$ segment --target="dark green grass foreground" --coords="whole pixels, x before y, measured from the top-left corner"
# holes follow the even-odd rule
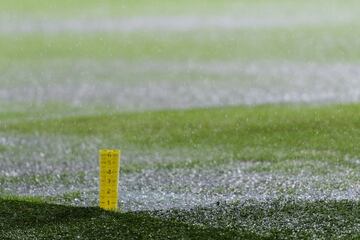
[[[340,238],[355,239],[360,236],[354,229],[360,224],[358,217],[360,208],[359,203],[347,201],[334,201],[328,202],[322,201],[299,204],[292,203],[282,204],[277,202],[264,206],[258,204],[243,206],[236,203],[228,206],[218,206],[211,208],[200,208],[185,212],[179,210],[161,213],[166,215],[164,219],[153,217],[148,212],[118,213],[105,212],[97,208],[83,208],[48,204],[37,201],[33,202],[16,200],[2,199],[0,203],[0,234],[2,238],[13,239],[275,239],[294,238],[309,239],[313,237],[320,237],[326,239]],[[225,228],[210,227],[207,221],[207,215],[218,216],[213,224],[224,222],[231,227]],[[179,222],[178,218],[184,220],[193,218],[201,219],[207,225],[193,225]],[[267,228],[268,232],[251,232],[246,224],[250,222],[258,226]],[[238,225],[233,225],[232,219],[237,219]]]
[[[170,220],[164,220],[150,216],[149,213],[144,212],[126,213],[115,213],[103,211],[98,208],[84,208],[54,205],[38,202],[34,202],[15,200],[0,200],[0,236],[4,238],[15,239],[229,239],[235,236],[251,237],[256,235],[248,233],[237,233],[230,230],[195,226]]]

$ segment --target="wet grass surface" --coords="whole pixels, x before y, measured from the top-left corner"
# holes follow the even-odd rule
[[[121,147],[123,151],[121,182],[121,206],[125,211],[170,209],[171,208],[187,209],[222,202],[270,201],[280,198],[286,204],[295,200],[310,201],[327,201],[345,200],[358,201],[358,160],[359,104],[347,105],[316,106],[272,105],[252,107],[240,107],[162,111],[139,113],[119,113],[82,116],[72,116],[42,120],[35,117],[19,117],[15,114],[2,119],[0,130],[2,134],[1,144],[7,147],[1,151],[1,171],[3,175],[0,179],[3,194],[13,194],[41,196],[48,202],[80,206],[97,206],[97,150],[103,146]],[[240,221],[239,216],[233,216]]]
[[[163,0],[145,1],[62,1],[57,3],[43,0],[13,1],[0,1],[0,238],[18,239],[360,239],[359,205],[360,135],[359,53],[353,50],[358,47],[358,1],[283,1],[193,1],[171,2]],[[110,213],[96,208],[98,199],[98,148],[122,148],[119,204],[122,212]],[[314,105],[314,103],[336,103],[336,105]],[[301,105],[292,103],[309,103],[313,105]]]
[[[167,150],[183,148],[200,152],[204,149],[223,149],[224,152],[233,154],[236,159],[242,159],[258,161],[265,160],[279,161],[289,159],[314,159],[342,162],[345,157],[354,158],[360,155],[358,146],[360,127],[359,105],[315,106],[274,106],[240,107],[176,111],[167,111],[140,113],[125,113],[95,116],[70,117],[56,120],[34,121],[28,121],[0,126],[0,131],[15,134],[28,134],[70,136],[76,136],[84,139],[95,138],[114,146],[127,146],[133,148],[147,150]],[[214,163],[221,163],[227,159],[213,158]]]

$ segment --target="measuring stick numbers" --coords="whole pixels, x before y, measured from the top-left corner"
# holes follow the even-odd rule
[[[120,154],[121,154],[120,150],[114,150],[104,149],[99,151],[99,164],[100,168],[99,173],[99,207],[106,210],[115,211],[118,209],[118,188],[120,165]]]

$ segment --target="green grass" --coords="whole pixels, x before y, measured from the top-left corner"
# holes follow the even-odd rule
[[[322,0],[313,1],[269,0],[222,1],[210,0],[185,1],[149,0],[62,1],[34,0],[15,1],[1,0],[0,13],[2,23],[38,28],[37,24],[63,24],[67,21],[115,21],[133,18],[145,22],[147,17],[159,17],[202,18],[225,17],[242,19],[251,25],[236,30],[216,28],[189,29],[185,31],[167,30],[100,32],[61,32],[4,32],[0,25],[0,88],[11,95],[0,102],[0,239],[285,239],[359,239],[359,200],[334,201],[335,198],[357,199],[360,149],[360,104],[343,104],[327,106],[303,105],[272,105],[153,111],[124,107],[80,101],[78,105],[58,99],[41,101],[41,91],[46,91],[46,86],[53,86],[65,90],[70,83],[100,86],[104,83],[109,86],[129,88],[143,84],[178,83],[188,85],[206,80],[219,87],[236,82],[245,89],[265,89],[282,84],[290,90],[303,76],[292,76],[286,67],[320,66],[320,71],[308,70],[305,81],[327,82],[326,67],[333,67],[356,80],[356,76],[351,73],[360,59],[359,46],[358,1]],[[121,193],[143,197],[138,203],[146,206],[148,194],[166,198],[167,194],[208,197],[201,194],[234,196],[242,201],[209,203],[205,200],[194,208],[133,212],[107,212],[94,207],[75,207],[70,205],[97,206],[97,167],[96,150],[103,148],[121,148],[123,152],[121,176],[136,179],[136,183],[127,183],[128,192]],[[199,185],[216,184],[198,192],[171,179],[171,173],[186,180],[199,180]],[[10,96],[28,88],[36,96],[20,98],[17,102]],[[245,71],[221,72],[222,63],[225,67],[245,64]],[[155,174],[169,173],[163,184],[153,187]],[[220,64],[220,70],[212,72],[207,70],[207,61]],[[12,195],[26,192],[43,196],[38,198]],[[254,190],[256,200],[245,200],[249,191],[247,187]],[[265,201],[256,198],[263,191],[271,197]],[[260,67],[274,64],[275,72]],[[193,63],[200,65],[194,69],[185,66]],[[220,181],[213,184],[206,174]],[[239,176],[231,176],[233,168],[238,171]],[[294,200],[302,197],[311,200]],[[249,185],[239,187],[239,182]]]
[[[141,113],[124,113],[107,115],[72,117],[57,120],[31,121],[5,124],[0,127],[0,132],[16,134],[29,134],[73,136],[82,138],[97,137],[112,146],[120,146],[151,151],[178,149],[187,149],[198,154],[208,151],[213,153],[212,164],[222,164],[227,163],[231,160],[220,156],[226,153],[241,161],[282,161],[291,159],[312,160],[323,160],[346,164],[345,157],[355,158],[360,156],[359,144],[360,140],[360,105],[353,105],[340,105],[320,107],[314,106],[273,106],[267,105],[255,107],[239,107],[174,111],[160,111]],[[190,162],[180,161],[173,165],[164,164],[164,167],[181,167],[188,166]],[[208,162],[195,158],[190,166],[209,164]]]
[[[165,13],[170,15],[182,13],[197,12],[202,9],[212,12],[218,12],[220,8],[227,10],[234,5],[239,5],[235,0],[227,0],[226,3],[220,3],[216,1],[191,1],[189,0],[176,3],[162,0],[140,1],[123,1],[109,0],[100,2],[91,0],[92,1],[73,1],[67,0],[60,3],[53,1],[26,0],[21,2],[11,1],[2,1],[0,5],[3,12],[20,14],[21,13],[32,16],[52,16],[49,14],[54,14],[59,17],[68,16],[109,16],[109,15],[121,17],[134,15],[155,14]],[[161,6],[162,12],[160,11],[159,6]]]
[[[231,0],[222,1],[208,0],[199,0],[195,1],[187,0],[179,2],[174,2],[163,0],[149,0],[151,1],[141,0],[135,1],[123,0],[119,1],[115,0],[97,1],[93,0],[87,1],[84,0],[76,1],[67,0],[59,2],[55,1],[37,0],[13,1],[5,0],[0,2],[0,12],[7,14],[11,14],[34,17],[55,17],[59,18],[70,17],[106,17],[110,16],[121,17],[125,16],[166,15],[174,16],[187,14],[192,15],[207,15],[222,14],[227,15],[229,12],[235,15],[240,13],[241,15],[248,14],[271,14],[275,13],[283,15],[289,15],[303,11],[309,13],[331,13],[340,11],[351,12],[354,8],[358,7],[358,2],[353,0],[348,0],[345,5],[341,0],[333,0],[329,1],[319,0],[315,1],[317,6],[322,6],[322,8],[314,8],[314,2],[309,0],[296,2],[288,0],[280,0],[272,1],[258,0],[254,1],[246,0],[241,1]]]
[[[72,34],[50,35],[30,34],[15,36],[1,36],[0,43],[1,58],[13,61],[52,59],[79,59],[121,59],[129,61],[148,60],[199,60],[203,61],[226,60],[241,60],[245,61],[264,60],[274,60],[281,61],[285,59],[295,61],[317,61],[324,62],[345,61],[350,62],[359,61],[360,55],[354,50],[360,43],[356,37],[358,33],[356,24],[348,24],[346,25],[338,25],[290,28],[250,29],[238,31],[201,31],[181,33],[171,32],[159,34],[155,32],[145,33],[132,33]]]

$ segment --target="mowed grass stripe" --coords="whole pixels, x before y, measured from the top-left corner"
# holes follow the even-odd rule
[[[275,161],[291,159],[310,160],[329,160],[342,162],[346,158],[356,157],[360,156],[360,104],[350,105],[320,106],[274,106],[266,105],[254,107],[238,107],[168,111],[136,113],[121,113],[108,115],[94,116],[69,117],[55,120],[31,121],[4,124],[0,126],[0,132],[7,133],[23,134],[68,135],[82,138],[95,137],[112,146],[121,146],[140,150],[155,150],[187,149],[193,152],[202,152],[210,151],[216,164],[226,162],[221,152],[234,155],[234,159],[243,160],[271,160]],[[201,165],[201,158],[195,162]]]
[[[58,2],[50,2],[43,0],[28,0],[24,2],[17,2],[6,0],[0,2],[0,12],[10,13],[16,16],[22,14],[26,16],[37,17],[53,17],[62,18],[74,16],[89,17],[89,13],[93,17],[98,17],[109,16],[118,17],[143,15],[161,15],[196,14],[202,13],[203,14],[226,13],[236,7],[241,10],[244,7],[246,11],[250,7],[255,11],[257,7],[267,7],[270,5],[265,1],[254,2],[249,0],[240,2],[234,0],[226,0],[221,2],[215,1],[195,1],[187,0],[180,2],[171,2],[164,0],[153,0],[149,1],[143,0],[134,1],[124,0],[120,1],[114,0],[108,0],[100,2],[95,0],[90,0],[86,1],[82,0],[76,2],[69,0]],[[302,6],[302,3],[292,7],[295,9]],[[355,1],[351,3],[357,5]]]
[[[287,28],[247,29],[234,31],[218,30],[209,30],[181,32],[167,32],[157,31],[153,32],[117,33],[84,33],[38,34],[27,34],[5,35],[1,36],[0,43],[1,59],[13,60],[28,59],[34,60],[45,59],[114,59],[137,60],[218,60],[273,60],[312,61],[317,62],[346,61],[350,62],[360,60],[360,55],[354,50],[360,43],[356,37],[359,33],[357,23],[351,24],[337,24],[325,26]]]
[[[288,1],[280,1],[276,0],[272,1],[259,0],[255,1],[247,0],[240,1],[232,0],[217,1],[211,0],[200,0],[198,1],[186,0],[179,2],[171,2],[164,0],[142,0],[134,1],[124,0],[120,1],[116,0],[108,0],[99,2],[95,0],[80,0],[75,2],[70,0],[66,0],[59,2],[51,2],[44,0],[30,0],[18,2],[16,1],[4,0],[0,2],[0,12],[14,16],[22,16],[42,18],[47,17],[58,18],[75,17],[96,17],[111,16],[115,17],[134,16],[142,15],[140,16],[168,15],[172,16],[181,15],[196,15],[233,14],[246,15],[253,14],[261,16],[279,14],[289,16],[293,13],[303,12],[311,15],[314,13],[322,14],[327,13],[333,13],[335,8],[338,12],[345,13],[352,13],[359,6],[358,1],[352,0],[348,0],[345,6],[341,0],[332,0],[330,4],[324,0],[317,0],[315,4],[313,1],[302,1],[298,2]]]

